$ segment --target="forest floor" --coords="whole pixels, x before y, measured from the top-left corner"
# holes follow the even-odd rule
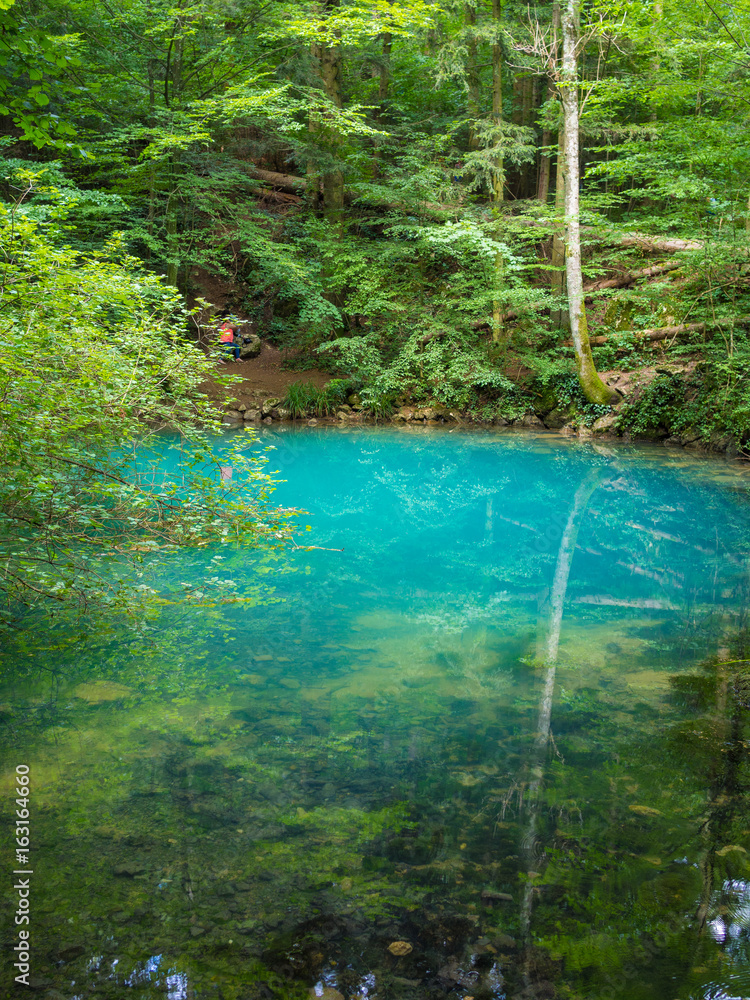
[[[293,382],[312,382],[321,389],[333,376],[316,368],[300,369],[285,366],[294,365],[296,353],[284,351],[263,340],[260,355],[255,358],[248,358],[237,363],[218,361],[215,366],[216,376],[205,381],[199,388],[213,401],[223,406],[230,399],[253,409],[258,402],[272,397],[282,399]],[[191,271],[193,290],[188,296],[188,303],[191,308],[200,304],[200,298],[211,305],[200,315],[201,322],[211,327],[211,317],[226,310],[247,325],[248,332],[255,332],[255,325],[243,312],[238,302],[242,292],[236,280],[220,277],[199,266]],[[220,380],[228,374],[240,380],[228,386]]]
[[[312,382],[320,389],[331,379],[331,375],[315,368],[302,370],[285,368],[286,364],[293,362],[295,356],[277,348],[266,342],[262,342],[260,356],[237,362],[216,362],[216,379],[210,379],[201,384],[200,389],[213,401],[222,404],[230,398],[236,398],[239,403],[243,403],[250,409],[258,402],[271,397],[283,399],[290,385],[295,382]],[[241,380],[229,386],[221,383],[220,378],[228,374]]]

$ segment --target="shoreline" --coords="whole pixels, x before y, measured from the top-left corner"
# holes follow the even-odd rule
[[[435,411],[430,407],[402,407],[390,417],[378,417],[350,408],[342,409],[334,416],[294,417],[274,398],[253,409],[242,406],[236,409],[228,402],[221,415],[222,423],[229,429],[245,426],[254,427],[288,425],[296,427],[392,427],[404,429],[439,428],[470,430],[491,430],[543,433],[563,438],[594,442],[661,446],[675,452],[684,451],[694,455],[721,457],[734,462],[747,462],[750,456],[742,454],[733,439],[705,441],[692,434],[681,438],[667,434],[638,435],[627,432],[620,434],[613,430],[616,413],[597,420],[592,426],[575,427],[569,423],[557,428],[546,424],[540,416],[528,415],[520,420],[510,421],[503,418],[487,421],[459,411],[448,410],[445,415],[435,416],[417,415],[426,410]],[[404,415],[403,410],[412,411],[412,416]]]

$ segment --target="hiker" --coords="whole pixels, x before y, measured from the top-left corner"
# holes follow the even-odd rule
[[[232,355],[235,361],[240,360],[240,348],[236,341],[235,330],[232,324],[228,320],[224,320],[218,329],[219,337],[219,343],[228,353]]]

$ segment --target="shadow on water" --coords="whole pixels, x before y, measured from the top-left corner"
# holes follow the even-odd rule
[[[528,435],[305,431],[269,432],[281,477],[280,501],[310,511],[296,551],[200,552],[165,566],[170,581],[196,587],[207,573],[254,588],[255,604],[173,606],[135,639],[113,623],[109,635],[16,651],[2,688],[3,788],[11,815],[16,764],[31,768],[31,986],[49,1000],[89,997],[268,998],[588,998],[719,1000],[750,995],[750,818],[746,801],[750,649],[746,629],[750,513],[746,473],[730,465],[635,449],[585,447]],[[26,995],[6,963],[3,996]],[[8,923],[2,937],[7,956],[18,938]]]

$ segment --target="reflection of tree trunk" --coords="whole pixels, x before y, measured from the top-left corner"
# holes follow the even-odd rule
[[[704,853],[700,863],[701,879],[701,896],[696,916],[699,933],[704,933],[711,912],[716,854],[721,845],[729,813],[736,807],[736,797],[739,791],[739,769],[745,754],[743,735],[742,704],[733,691],[739,687],[737,675],[733,677],[726,661],[730,653],[729,649],[723,647],[718,653],[715,684],[716,696],[716,705],[713,718],[714,728],[712,735],[714,744],[720,751],[714,759],[710,780],[711,784],[711,798],[707,817],[701,829],[701,837],[704,847]]]
[[[537,657],[546,668],[533,751],[530,763],[530,779],[527,796],[528,821],[523,839],[528,871],[532,871],[539,862],[539,856],[536,851],[536,833],[540,791],[543,775],[543,763],[550,737],[552,708],[558,652],[566,590],[578,534],[589,500],[601,481],[604,470],[594,469],[579,485],[561,538],[548,607],[546,625]],[[529,945],[533,891],[533,883],[530,877],[525,886],[521,907],[521,931],[525,946]]]

